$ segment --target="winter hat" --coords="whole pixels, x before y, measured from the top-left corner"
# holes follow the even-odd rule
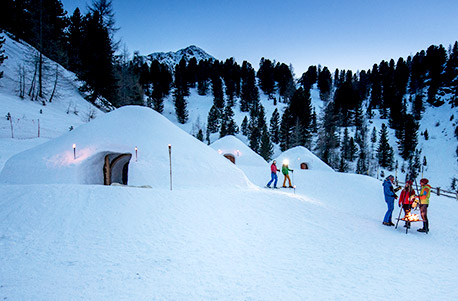
[[[392,175],[388,175],[390,176],[386,177],[386,180],[390,180],[393,179],[394,181],[394,176]]]
[[[406,184],[411,185],[413,184],[412,180],[408,180],[406,183]]]
[[[429,180],[425,178],[423,178],[420,180],[420,184],[426,184],[424,185],[428,184]]]

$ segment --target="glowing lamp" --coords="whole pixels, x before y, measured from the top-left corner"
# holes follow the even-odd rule
[[[76,144],[74,144],[72,145],[74,154],[74,159],[76,159]]]
[[[283,162],[284,165],[288,165],[289,164],[289,160],[288,159],[284,159]]]

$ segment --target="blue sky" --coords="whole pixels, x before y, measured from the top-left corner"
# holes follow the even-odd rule
[[[240,64],[244,60],[249,61],[257,70],[261,57],[292,65],[296,76],[300,76],[311,65],[327,66],[333,72],[336,68],[356,71],[370,69],[374,63],[378,63],[382,60],[405,58],[421,50],[425,50],[431,45],[443,44],[446,49],[458,39],[458,0],[437,0],[433,1],[419,0],[315,0],[285,0],[281,1],[265,0],[234,0],[230,1],[206,0],[185,1],[179,0],[150,1],[146,0],[129,1],[125,0],[113,0],[116,24],[120,28],[116,36],[126,46],[130,53],[137,50],[144,55],[154,52],[175,51],[194,44],[221,61],[233,56]],[[71,15],[77,6],[85,13],[87,0],[63,0],[64,7]]]

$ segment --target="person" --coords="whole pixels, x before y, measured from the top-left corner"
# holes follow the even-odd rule
[[[289,188],[294,188],[291,183],[291,180],[289,176],[289,171],[293,172],[293,170],[291,169],[289,169],[288,164],[287,162],[284,162],[282,166],[282,172],[284,176],[283,188],[287,188],[286,185],[286,180],[288,180],[289,184]]]
[[[414,190],[412,186],[413,182],[411,180],[407,180],[409,181],[406,181],[404,189],[401,192],[398,203],[400,208],[402,205],[402,209],[403,209],[405,214],[404,216],[405,223],[405,227],[410,228],[410,221],[406,220],[405,219],[410,213],[412,208],[413,199],[415,198],[415,194]]]
[[[423,177],[420,181],[421,188],[419,197],[420,209],[421,216],[423,220],[423,228],[416,230],[420,232],[424,232],[428,233],[429,231],[429,224],[427,216],[427,209],[429,205],[429,203],[431,187],[428,183],[429,183],[429,180]]]
[[[277,174],[277,170],[278,172],[281,170],[277,169],[276,163],[275,159],[271,165],[271,180],[267,183],[267,187],[270,188],[271,183],[274,182],[274,186],[272,187],[276,188],[278,179]]]
[[[384,180],[383,184],[383,188],[385,200],[386,204],[387,202],[388,209],[384,217],[383,224],[383,225],[390,226],[394,226],[394,224],[392,221],[392,213],[394,209],[394,201],[397,197],[396,193],[395,192],[401,188],[394,189],[393,185],[394,181],[394,176],[390,175]]]

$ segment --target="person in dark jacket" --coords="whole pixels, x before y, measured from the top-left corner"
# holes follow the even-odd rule
[[[392,221],[392,213],[394,209],[394,200],[398,197],[395,192],[400,189],[400,187],[395,190],[393,186],[394,181],[394,177],[390,174],[384,181],[382,185],[383,185],[383,189],[384,193],[385,201],[387,203],[388,209],[384,217],[383,224],[384,225],[390,226],[394,226],[394,224]]]

